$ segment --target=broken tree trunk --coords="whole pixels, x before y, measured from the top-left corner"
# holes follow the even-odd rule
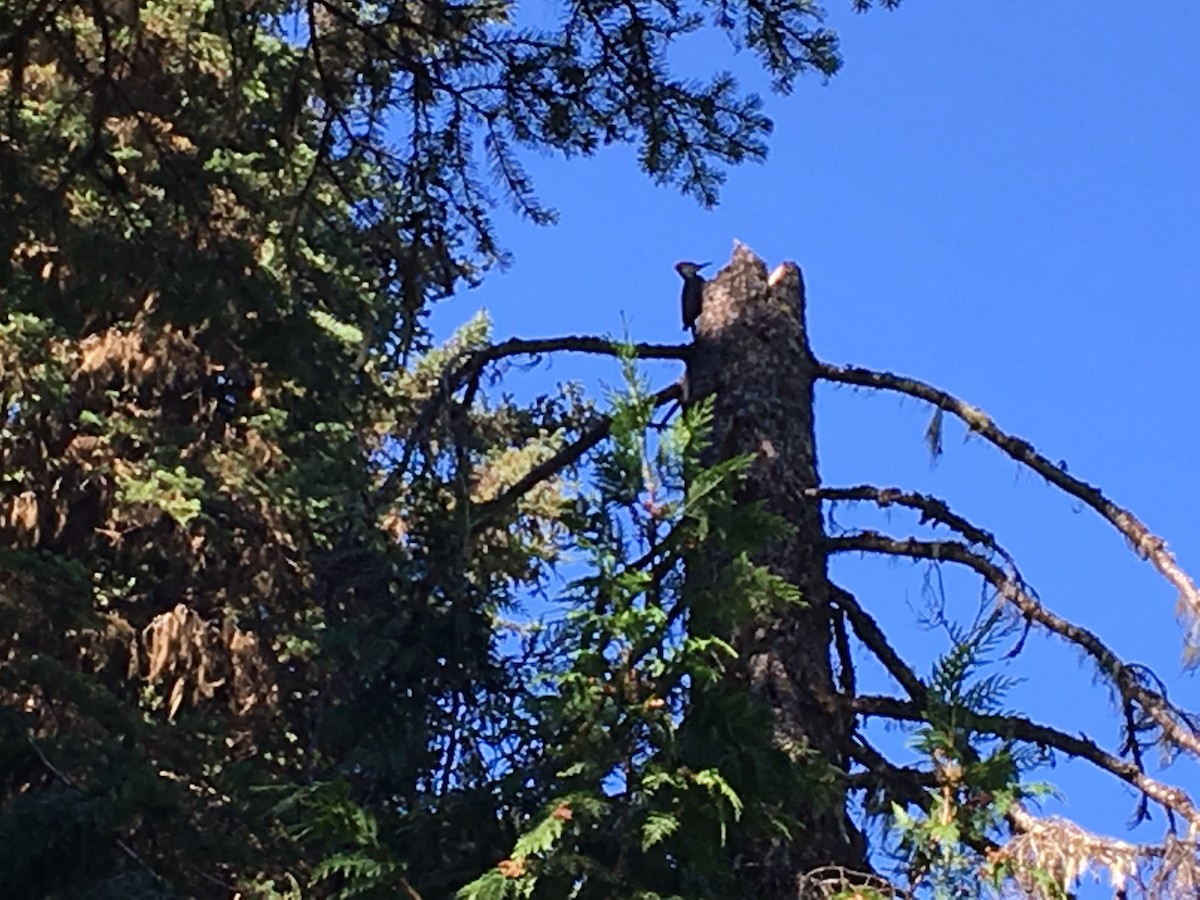
[[[831,618],[820,501],[805,492],[817,486],[813,407],[815,366],[805,330],[804,285],[798,266],[788,262],[769,275],[763,261],[739,243],[730,262],[706,285],[689,368],[687,393],[692,401],[712,395],[714,403],[713,434],[706,465],[741,453],[754,455],[738,500],[760,502],[788,523],[793,533],[764,547],[754,560],[799,589],[804,602],[763,610],[729,636],[739,654],[729,674],[733,689],[748,692],[771,709],[775,743],[795,761],[827,775],[809,800],[779,811],[800,824],[789,840],[777,836],[739,850],[738,868],[760,897],[796,899],[804,872],[831,866],[868,872],[864,839],[846,815],[846,791],[830,768],[846,772],[846,740],[852,722],[837,706],[831,659]],[[711,579],[714,571],[689,566],[688,579]]]

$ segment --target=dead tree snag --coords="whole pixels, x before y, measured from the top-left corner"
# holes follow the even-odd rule
[[[762,612],[731,637],[738,654],[731,676],[737,684],[773,710],[775,742],[795,760],[847,771],[846,741],[853,722],[837,698],[830,655],[832,636],[825,544],[817,485],[812,391],[817,368],[806,337],[803,276],[796,264],[786,263],[769,275],[763,261],[739,243],[729,264],[706,286],[688,376],[689,401],[713,397],[713,432],[706,465],[737,455],[753,454],[739,500],[761,503],[790,525],[791,535],[768,542],[755,561],[798,588],[804,602]],[[782,811],[802,824],[804,833],[756,847],[743,862],[747,877],[762,885],[761,897],[795,897],[804,872],[829,865],[866,870],[864,839],[845,814],[845,788],[834,788],[806,808]],[[713,572],[693,567],[688,578],[710,578]]]

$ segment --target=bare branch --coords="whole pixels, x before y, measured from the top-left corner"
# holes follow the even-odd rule
[[[689,344],[661,344],[639,343],[629,345],[607,338],[592,336],[563,336],[554,338],[536,339],[512,338],[477,351],[467,365],[482,366],[507,357],[526,355],[534,356],[555,352],[574,352],[618,357],[629,351],[639,359],[671,359],[685,361],[690,357],[692,350]]]
[[[951,510],[946,502],[930,495],[893,488],[882,488],[871,484],[845,488],[822,487],[807,490],[806,495],[833,502],[850,501],[872,502],[882,508],[897,505],[917,510],[921,513],[919,524],[933,523],[943,525],[960,534],[972,543],[983,546],[995,552],[1015,569],[1015,559],[1000,546],[991,532],[976,526],[966,519]]]
[[[1112,774],[1144,793],[1167,810],[1181,814],[1193,828],[1200,829],[1200,813],[1187,793],[1178,787],[1166,784],[1149,776],[1137,765],[1114,756],[1085,736],[1074,736],[1021,716],[980,714],[969,710],[955,709],[956,718],[968,729],[1006,739],[1013,739],[1059,750],[1074,758],[1083,759]],[[890,697],[863,695],[852,700],[853,710],[860,715],[881,717],[894,720],[920,722],[928,721],[928,713],[916,704]]]
[[[843,610],[843,615],[832,616],[833,645],[836,651],[836,656],[838,663],[838,687],[843,696],[852,697],[857,694],[857,678],[849,638],[846,627],[846,615]]]
[[[1188,717],[1167,701],[1164,695],[1147,687],[1139,677],[1136,668],[1125,663],[1093,632],[1066,620],[1046,608],[1018,581],[989,560],[960,543],[952,541],[922,541],[914,538],[898,539],[872,531],[867,531],[844,537],[830,538],[827,545],[830,552],[870,552],[921,559],[956,562],[974,570],[995,587],[999,596],[1014,606],[1027,620],[1035,622],[1084,650],[1097,664],[1100,670],[1112,680],[1124,702],[1136,702],[1147,717],[1160,727],[1163,739],[1177,747],[1200,757],[1200,736]]]
[[[910,803],[925,808],[929,800],[924,791],[938,786],[939,780],[936,773],[911,766],[900,766],[887,760],[880,751],[858,734],[847,748],[849,754],[853,760],[863,766],[868,771],[852,773],[846,776],[848,783],[855,788],[866,789],[881,781],[887,782],[888,787],[894,795]]]
[[[965,725],[976,731],[1058,749],[1074,757],[1085,759],[1136,787],[1167,810],[1179,813],[1195,826],[1200,826],[1200,813],[1185,792],[1147,776],[1138,762],[1127,762],[1107,752],[1086,737],[1076,737],[1019,716],[981,715],[964,710],[959,711]],[[926,721],[927,690],[914,671],[902,661],[874,620],[849,593],[835,586],[832,590],[834,601],[850,620],[856,634],[879,659],[910,695],[912,703],[885,697],[860,696],[851,700],[856,713],[912,721]]]
[[[847,617],[857,637],[871,650],[897,682],[902,686],[915,703],[923,707],[927,699],[927,687],[915,672],[899,655],[889,643],[883,631],[874,619],[861,606],[853,595],[838,586],[830,584],[831,600]]]
[[[1026,441],[1004,432],[980,409],[926,383],[900,375],[851,366],[839,366],[818,362],[818,377],[829,381],[900,392],[923,400],[958,417],[971,431],[979,434],[1013,458],[1037,472],[1052,484],[1091,507],[1114,526],[1128,541],[1138,555],[1149,560],[1166,580],[1179,591],[1177,614],[1186,614],[1184,662],[1190,667],[1200,663],[1200,591],[1189,575],[1180,567],[1163,539],[1154,535],[1133,513],[1115,504],[1097,488],[1067,474],[1065,463],[1055,464],[1039,453]]]

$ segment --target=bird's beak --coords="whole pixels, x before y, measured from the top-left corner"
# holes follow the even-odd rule
[[[702,270],[708,266],[711,265],[711,261],[702,263],[696,265],[696,270],[698,271]]]

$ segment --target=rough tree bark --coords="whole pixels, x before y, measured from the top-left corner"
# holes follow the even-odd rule
[[[730,262],[706,286],[688,373],[688,400],[714,396],[714,421],[708,463],[742,454],[755,454],[739,500],[762,500],[770,511],[786,520],[794,531],[787,539],[772,541],[755,560],[800,589],[805,603],[763,613],[731,636],[739,656],[730,674],[737,686],[765,702],[773,710],[775,742],[799,762],[808,753],[840,771],[847,770],[846,741],[852,723],[836,702],[831,653],[832,636],[826,559],[820,501],[805,494],[817,485],[813,400],[816,369],[806,334],[803,278],[796,264],[785,263],[769,275],[764,262],[739,243]],[[827,785],[822,793],[833,802],[807,804],[807,808],[784,810],[803,826],[790,842],[774,841],[752,848],[739,863],[762,897],[796,899],[802,874],[825,865],[869,872],[863,836],[847,818],[844,791]],[[698,570],[689,570],[689,577],[711,577]]]

